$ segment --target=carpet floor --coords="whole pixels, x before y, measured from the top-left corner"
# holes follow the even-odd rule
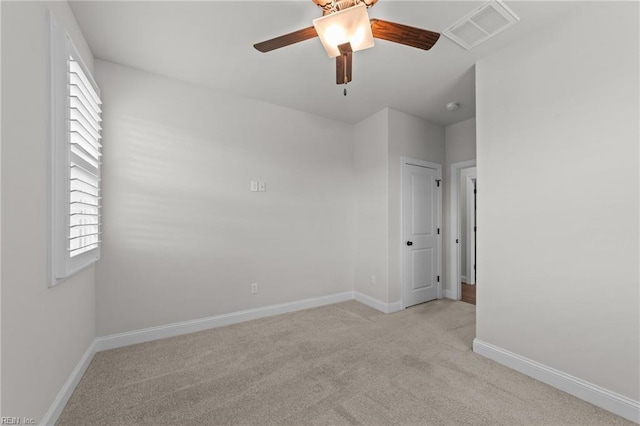
[[[473,353],[471,349],[475,331],[475,305],[447,300],[438,300],[386,315],[354,301],[350,301],[102,352],[96,355],[60,417],[57,425],[633,425],[628,421]]]

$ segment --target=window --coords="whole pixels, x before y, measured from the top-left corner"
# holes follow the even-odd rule
[[[56,284],[100,258],[101,212],[100,181],[101,167],[101,103],[99,89],[67,34],[57,24],[51,15],[51,80],[52,84],[51,109],[51,190],[50,194],[51,226],[51,285]]]

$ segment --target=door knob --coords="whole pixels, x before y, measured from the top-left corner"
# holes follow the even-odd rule
[[[407,246],[412,246],[413,244],[413,242],[411,241],[407,241]]]

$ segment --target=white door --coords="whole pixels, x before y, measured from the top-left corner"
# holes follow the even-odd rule
[[[440,170],[409,164],[404,164],[403,171],[403,224],[404,266],[403,301],[404,308],[438,298],[440,294],[439,260],[440,236]]]

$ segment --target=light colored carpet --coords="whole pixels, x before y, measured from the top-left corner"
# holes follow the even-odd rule
[[[475,306],[441,299],[396,313],[385,315],[354,301],[312,309],[98,353],[95,357],[58,421],[59,425],[459,425],[633,425],[630,422],[475,354],[471,350],[475,329]]]

